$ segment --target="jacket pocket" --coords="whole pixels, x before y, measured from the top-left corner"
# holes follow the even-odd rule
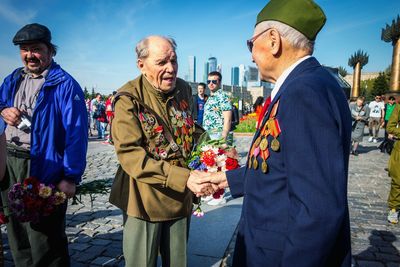
[[[261,248],[275,251],[282,252],[284,248],[286,237],[283,233],[272,231],[267,230],[255,229],[254,232],[254,239],[255,245]]]

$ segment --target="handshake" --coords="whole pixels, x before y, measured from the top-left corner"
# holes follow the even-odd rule
[[[198,197],[206,196],[211,195],[221,189],[228,187],[228,184],[225,172],[204,172],[195,170],[190,172],[190,175],[187,182],[187,187]]]

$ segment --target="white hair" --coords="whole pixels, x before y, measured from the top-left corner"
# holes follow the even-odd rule
[[[144,38],[137,43],[135,50],[136,51],[137,59],[144,59],[148,57],[149,53],[149,48],[148,50],[149,44],[149,39],[152,37],[158,37],[163,39],[169,42],[171,45],[174,51],[176,51],[177,44],[176,43],[174,39],[170,37],[168,37],[157,35],[152,35],[154,36],[149,36]]]
[[[278,21],[264,21],[259,23],[256,27],[257,32],[259,33],[270,28],[274,28],[278,31],[280,35],[286,39],[292,47],[304,50],[308,52],[311,56],[313,54],[315,42],[310,40],[303,34],[290,26],[285,24]]]

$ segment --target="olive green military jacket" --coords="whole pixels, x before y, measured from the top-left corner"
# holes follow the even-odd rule
[[[117,91],[120,92],[129,92],[152,109],[163,119],[180,149],[181,153],[175,153],[171,147],[165,135],[166,130],[148,110],[134,100],[126,96],[122,96],[115,103],[115,114],[112,124],[112,134],[117,156],[122,167],[130,177],[129,197],[127,211],[127,215],[150,221],[165,221],[184,217],[191,214],[193,194],[186,186],[190,171],[182,164],[190,153],[192,147],[194,124],[190,113],[191,101],[191,87],[184,81],[178,78],[176,84],[176,88],[168,94],[158,91],[142,75],[126,84]]]
[[[394,109],[387,124],[387,133],[389,134],[393,134],[397,139],[397,140],[394,144],[389,161],[389,175],[392,177],[400,177],[400,129],[398,126],[400,123],[400,105],[398,104],[397,104]]]

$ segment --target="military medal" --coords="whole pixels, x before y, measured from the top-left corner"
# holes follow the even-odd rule
[[[255,171],[258,167],[258,161],[256,156],[253,161],[253,168]]]
[[[252,157],[251,155],[248,161],[248,168],[251,169],[252,167]]]
[[[259,136],[255,141],[253,145],[256,147],[258,147],[260,144],[261,140],[261,136]]]
[[[274,138],[271,142],[271,149],[276,152],[279,151],[280,145],[279,141],[277,140],[279,139]]]
[[[268,169],[268,164],[267,166],[266,160],[263,160],[261,165],[261,169],[263,173],[267,173]]]
[[[267,149],[268,145],[268,141],[266,137],[265,138],[264,137],[260,143],[260,149],[263,151]]]

